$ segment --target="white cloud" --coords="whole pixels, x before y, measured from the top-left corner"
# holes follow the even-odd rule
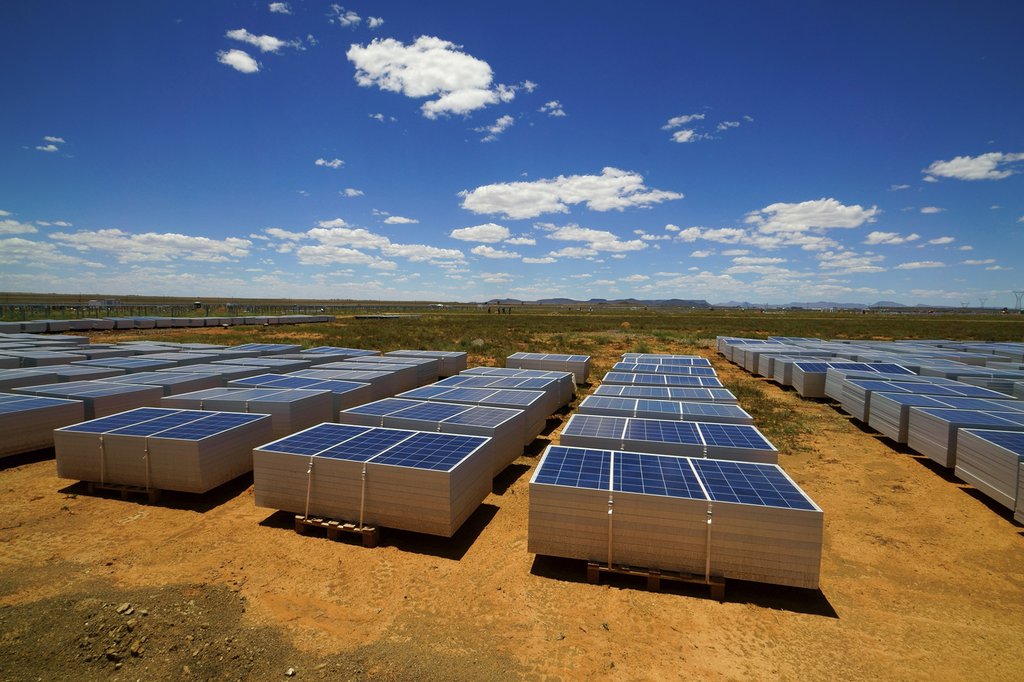
[[[552,117],[563,117],[567,116],[561,103],[557,100],[553,100],[546,103],[537,110],[542,113],[546,113]]]
[[[271,237],[281,240],[292,241],[298,241],[306,237],[307,233],[300,233],[287,231],[279,228],[267,228],[263,231]]]
[[[666,231],[675,232],[679,232],[680,228],[677,226],[673,224],[667,224],[663,227]]]
[[[60,144],[64,144],[65,140],[61,137],[55,136],[44,136],[44,141],[51,143]]]
[[[703,136],[699,134],[694,130],[690,129],[681,129],[672,134],[672,140],[678,143],[688,143],[697,141],[703,138]]]
[[[321,228],[341,228],[348,227],[348,223],[343,219],[339,218],[323,221],[318,221],[318,226]]]
[[[459,240],[483,243],[497,243],[507,240],[510,236],[510,231],[506,227],[493,223],[487,223],[480,225],[452,230],[448,237]]]
[[[745,249],[728,249],[721,252],[723,256],[744,256],[749,254],[751,250]]]
[[[383,222],[386,224],[415,224],[420,223],[418,219],[409,218],[395,215],[393,215],[386,218]]]
[[[547,236],[550,239],[560,241],[577,241],[587,243],[586,250],[593,252],[587,255],[593,255],[599,252],[621,253],[646,249],[648,245],[641,240],[622,241],[615,235],[608,231],[586,228],[575,225],[568,225],[561,227],[554,227]]]
[[[619,281],[629,283],[641,282],[650,280],[649,276],[641,274],[634,274],[621,278]]]
[[[402,257],[414,262],[431,262],[437,264],[441,261],[452,262],[464,262],[464,254],[456,249],[446,249],[420,244],[389,244],[381,249],[385,255]]]
[[[48,266],[82,266],[99,269],[104,267],[102,264],[86,260],[82,258],[62,253],[55,244],[30,240],[17,237],[0,239],[0,265],[23,265],[34,268],[42,268]]]
[[[354,188],[346,188],[340,193],[349,198],[355,197],[364,196],[364,191]]]
[[[483,257],[493,259],[503,259],[518,258],[522,257],[518,253],[494,248],[486,245],[480,245],[471,249],[471,253]]]
[[[1013,153],[991,152],[974,157],[966,156],[958,156],[948,161],[935,161],[927,168],[922,171],[926,175],[925,180],[933,182],[939,177],[963,180],[1000,180],[1008,177],[1017,171],[1011,167],[1018,162],[1024,161],[1024,153]]]
[[[24,223],[11,219],[0,220],[0,234],[26,234],[38,232],[37,228],[30,224]],[[2,215],[10,215],[6,212],[2,212]]]
[[[985,268],[986,271],[998,271],[1013,270],[1013,267],[1009,267],[1000,265],[993,265]]]
[[[897,245],[918,240],[921,236],[913,232],[906,237],[894,232],[871,231],[867,236],[864,243],[870,245],[878,245],[882,244],[891,245]]]
[[[330,5],[329,22],[336,23],[340,26],[345,27],[355,27],[361,22],[361,18],[356,12],[349,10],[345,10],[342,6],[335,4]]]
[[[6,217],[11,215],[10,211],[0,210],[0,217]]]
[[[385,118],[383,114],[378,112],[378,113],[373,114],[369,114],[369,117],[380,122],[384,122]]]
[[[244,51],[236,49],[232,49],[225,51],[217,52],[218,62],[229,66],[242,73],[255,73],[259,71],[260,67],[257,61]]]
[[[824,251],[818,255],[819,267],[832,271],[836,274],[846,274],[880,272],[886,269],[876,264],[884,260],[883,256],[871,254],[862,255],[851,251]]]
[[[484,132],[489,133],[480,140],[486,142],[491,142],[496,140],[499,135],[513,125],[515,121],[511,115],[503,115],[496,120],[495,123],[489,126],[485,126],[474,128],[474,132]]]
[[[988,259],[969,259],[962,261],[962,264],[975,266],[980,265],[988,265],[992,264],[996,262],[992,257]]]
[[[557,259],[549,256],[537,258],[533,257],[524,257],[522,260],[523,263],[532,264],[548,264],[557,262]]]
[[[956,250],[963,251],[973,251],[975,247],[968,245],[962,245],[958,247],[957,246]]]
[[[758,231],[767,234],[801,232],[811,230],[822,230],[834,228],[856,228],[866,223],[875,222],[877,216],[881,211],[876,206],[866,209],[859,205],[845,206],[833,198],[823,198],[799,203],[775,203],[747,214],[745,222],[755,226]]]
[[[311,229],[306,233],[309,237],[327,245],[357,248],[381,248],[390,244],[390,240],[384,236],[373,233],[363,228],[335,227],[330,225],[332,221],[320,222],[320,227]]]
[[[1019,223],[1024,223],[1024,215],[1023,215],[1019,217],[1016,222]]]
[[[506,244],[515,245],[536,245],[536,239],[529,237],[522,236],[520,237],[510,238],[504,241]]]
[[[295,252],[299,263],[305,265],[326,265],[345,264],[364,265],[375,269],[388,270],[395,270],[398,264],[360,251],[356,249],[325,244],[303,246]]]
[[[509,273],[491,273],[483,272],[478,275],[481,280],[487,283],[495,284],[499,284],[511,282],[514,278]]]
[[[326,167],[334,169],[337,169],[343,166],[345,162],[343,160],[336,158],[329,160],[323,158],[319,158],[314,161],[316,166]]]
[[[425,117],[432,119],[449,114],[465,114],[501,101],[509,101],[515,97],[515,86],[494,85],[491,67],[484,61],[460,51],[460,46],[436,37],[421,36],[408,46],[392,38],[374,40],[366,46],[353,44],[345,55],[356,67],[355,80],[362,87],[376,86],[383,90],[399,93],[411,98],[438,97],[423,104],[421,110]]]
[[[373,29],[378,28],[384,24],[384,19],[380,17],[369,16],[367,19],[367,24],[368,28]]]
[[[911,186],[908,184],[892,184],[890,187],[890,191],[899,191],[909,189]]]
[[[289,43],[269,35],[255,35],[243,28],[226,31],[226,37],[234,40],[241,41],[259,48],[261,52],[266,52],[277,53],[281,48],[289,45]]]
[[[643,183],[643,176],[607,166],[600,175],[574,175],[534,181],[491,184],[460,192],[462,207],[475,213],[501,214],[510,219],[532,218],[547,213],[568,213],[571,205],[582,204],[594,211],[622,210],[628,207],[645,207],[668,200],[681,199],[683,194],[668,191],[648,189]]]
[[[946,236],[933,239],[927,241],[926,244],[931,245],[943,245],[951,243],[956,241],[954,237]]]
[[[121,263],[133,263],[141,261],[153,261],[182,260],[212,262],[227,262],[236,261],[249,255],[252,244],[250,240],[231,237],[221,240],[175,233],[158,233],[152,232],[137,234],[128,233],[118,229],[95,230],[72,233],[54,233],[49,236],[62,245],[81,251],[96,251],[110,253]]]
[[[271,13],[276,13],[288,15],[292,13],[290,7],[288,3],[280,2],[273,2],[269,4],[268,8]]]
[[[740,121],[723,121],[716,126],[716,130],[720,132],[733,128],[740,127]]]
[[[688,255],[692,258],[704,258],[709,257],[715,254],[715,252],[712,248],[707,250],[694,250]]]
[[[945,263],[934,261],[914,261],[900,264],[894,267],[898,270],[907,270],[946,267]]]
[[[943,212],[948,209],[932,206],[925,206],[920,209],[921,214],[935,214]]]
[[[699,114],[693,114],[677,116],[669,119],[666,124],[662,126],[662,130],[670,130],[695,121],[700,121],[704,119],[706,115],[698,113]]]
[[[751,257],[741,256],[739,257],[735,257],[732,262],[737,265],[769,265],[787,262],[787,258],[773,257]]]
[[[37,146],[34,149],[45,152],[56,152],[60,149],[55,145],[51,143],[50,144]]]

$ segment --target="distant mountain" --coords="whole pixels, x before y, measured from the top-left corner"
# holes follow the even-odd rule
[[[484,305],[549,305],[572,306],[619,306],[652,307],[708,308],[712,306],[705,300],[671,299],[644,300],[636,299],[616,299],[612,300],[596,298],[584,301],[567,298],[551,298],[534,301],[522,301],[518,299],[506,298],[497,298],[486,301]]]

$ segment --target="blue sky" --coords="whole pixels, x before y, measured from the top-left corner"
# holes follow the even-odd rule
[[[1014,306],[1013,289],[1024,289],[1024,55],[1019,40],[1024,4],[1012,2],[729,2],[707,3],[443,2],[58,2],[7,0],[0,8],[0,290],[219,297],[293,297],[469,301],[493,298],[690,298],[774,303],[817,300]]]

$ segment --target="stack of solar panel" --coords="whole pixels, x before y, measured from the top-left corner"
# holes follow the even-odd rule
[[[801,355],[776,356],[768,355],[768,361],[771,371],[770,373],[763,373],[763,376],[770,376],[774,382],[782,386],[793,386],[793,369],[796,364],[802,362],[828,362],[834,359],[834,355],[820,355],[817,357],[812,357]]]
[[[310,368],[312,363],[308,360],[283,358],[279,355],[262,357],[230,359],[221,359],[213,360],[211,364],[220,364],[251,367],[264,367],[266,372],[272,372],[284,374],[289,372],[298,371]]]
[[[591,365],[591,356],[581,355],[550,354],[517,352],[506,358],[505,367],[519,369],[532,369],[573,372],[576,384],[586,384],[588,379]]]
[[[177,366],[176,362],[169,360],[151,360],[142,355],[133,357],[119,357],[76,361],[71,364],[78,366],[122,369],[126,373],[149,372],[167,368],[173,368]]]
[[[1006,508],[1013,510],[1024,504],[1018,497],[1020,485],[1018,480],[1021,464],[1024,460],[1024,432],[1003,431],[979,429],[962,429],[958,437],[955,472],[957,477],[971,485]]]
[[[232,350],[241,351],[255,351],[261,356],[274,355],[298,352],[301,350],[301,345],[293,344],[250,343],[231,347]]]
[[[617,385],[640,386],[700,387],[711,388],[722,388],[722,383],[717,377],[709,376],[644,374],[621,372],[607,372],[602,379],[602,384]]]
[[[778,463],[778,451],[755,426],[687,421],[677,421],[574,414],[561,430],[560,443],[569,446],[602,449],[616,449],[692,457],[700,457],[764,463]]]
[[[362,383],[371,386],[372,400],[376,400],[392,396],[401,391],[415,387],[415,380],[410,382],[408,376],[401,376],[389,371],[326,369],[317,368],[289,373],[288,376]]]
[[[498,474],[523,453],[522,436],[525,430],[525,418],[523,410],[482,406],[388,398],[376,402],[342,411],[338,418],[339,423],[483,436],[491,439],[485,447],[493,463],[492,472],[494,476]]]
[[[0,457],[28,452],[53,446],[53,429],[80,422],[84,419],[84,404],[80,401],[46,397],[37,397],[14,394],[0,393],[0,434],[4,434],[0,441]]]
[[[886,374],[893,374],[914,375],[911,371],[893,363],[857,363],[835,362],[824,363],[814,362],[798,362],[793,364],[792,375],[792,386],[800,396],[807,398],[826,398],[825,385],[827,373],[830,368],[838,370],[866,372],[876,372]]]
[[[89,419],[111,415],[138,407],[157,406],[163,394],[163,388],[156,386],[117,384],[104,381],[76,381],[53,384],[20,387],[12,389],[13,393],[27,395],[63,398],[81,401],[84,405],[84,418]]]
[[[229,381],[268,373],[266,367],[242,365],[211,364],[196,364],[159,370],[156,372],[200,374],[208,374],[222,378],[220,386]]]
[[[360,356],[348,359],[348,362],[365,364],[370,366],[383,365],[407,365],[416,367],[417,385],[421,386],[436,382],[440,377],[440,360],[435,358],[422,358],[403,356]]]
[[[594,390],[593,395],[600,396],[641,398],[667,400],[683,400],[693,402],[713,402],[731,404],[739,403],[737,399],[729,390],[722,388],[674,387],[611,385],[600,385]]]
[[[621,355],[622,361],[645,364],[660,364],[690,366],[711,366],[710,361],[702,356],[696,355],[656,354],[644,353],[626,352]]]
[[[16,358],[18,362],[18,367],[28,368],[31,367],[40,367],[65,364],[83,359],[81,355],[70,352],[43,350],[6,350],[3,354],[4,356]]]
[[[504,368],[483,366],[466,369],[460,372],[458,376],[483,376],[521,378],[544,378],[557,380],[559,388],[559,399],[561,406],[571,403],[576,393],[576,384],[574,375],[570,372]]]
[[[389,395],[405,390],[410,390],[420,385],[420,370],[416,366],[398,363],[370,363],[347,360],[346,361],[326,363],[317,366],[315,371],[330,371],[381,372],[391,375],[392,379],[389,383]]]
[[[1004,370],[997,374],[983,377],[979,376],[963,377],[960,380],[965,383],[986,388],[992,390],[1011,396],[1014,394],[1014,387],[1017,382],[1024,381],[1024,373]]]
[[[328,346],[319,346],[309,349],[305,349],[300,352],[304,355],[326,355],[333,359],[329,361],[340,361],[348,358],[364,356],[380,356],[380,352],[375,350],[342,347]]]
[[[491,388],[537,391],[543,393],[545,397],[543,408],[550,415],[566,404],[561,398],[564,393],[557,378],[531,377],[507,377],[472,375],[460,375],[440,380],[432,385],[442,387]]]
[[[163,389],[163,395],[168,396],[211,388],[224,386],[224,379],[219,375],[207,373],[195,373],[155,371],[123,375],[107,378],[101,381],[125,384],[157,386]]]
[[[425,358],[433,358],[439,360],[439,376],[443,378],[456,375],[467,368],[467,353],[458,351],[414,350],[402,349],[385,353],[385,356],[401,356]]]
[[[211,353],[202,353],[184,352],[175,350],[166,352],[144,354],[145,359],[152,360],[164,360],[174,362],[176,367],[191,366],[191,365],[204,364],[220,359],[220,357]]]
[[[1013,394],[1016,398],[1024,400],[1024,381],[1020,382],[1015,382],[1014,387]]]
[[[319,423],[333,421],[337,413],[333,411],[334,403],[333,393],[325,390],[258,388],[212,388],[205,390],[165,397],[160,401],[163,407],[180,409],[267,414],[271,416],[272,438],[279,438],[292,434]]]
[[[58,377],[48,368],[44,369],[22,368],[17,369],[0,370],[0,391],[9,391],[15,388],[25,386],[38,385],[58,382]]]
[[[54,432],[58,477],[104,484],[135,486],[151,489],[203,493],[252,470],[252,448],[271,439],[271,419],[268,415],[155,408],[142,408],[65,427]]]
[[[357,382],[286,375],[265,374],[229,381],[227,386],[237,388],[259,388],[325,390],[331,392],[333,399],[332,415],[337,415],[342,410],[373,401],[376,393],[371,385]]]
[[[865,423],[869,420],[872,393],[883,392],[952,395],[971,394],[974,387],[967,387],[967,392],[956,388],[964,386],[953,381],[950,388],[931,389],[920,384],[949,385],[938,383],[947,381],[938,378],[866,373],[852,373],[844,376],[841,370],[830,369],[828,375],[830,379],[834,372],[839,376],[838,387],[827,385],[826,392],[829,397],[840,402],[844,411]],[[986,392],[978,397],[999,398],[1000,394],[993,392]]]
[[[1024,412],[1016,411],[1005,411],[1001,412],[958,409],[915,407],[910,410],[908,422],[908,436],[907,443],[910,448],[947,468],[954,468],[956,463],[957,439],[959,430],[965,428],[980,428],[992,430],[1024,431]]]
[[[752,416],[736,404],[718,404],[711,402],[697,402],[645,399],[590,395],[581,402],[577,410],[579,414],[600,415],[642,418],[741,424],[753,424]]]
[[[451,537],[492,490],[492,461],[485,451],[486,437],[365,427],[342,424],[322,424],[282,439],[260,446],[253,451],[255,504],[262,507],[356,523],[362,526],[385,527]]]
[[[612,371],[619,372],[645,374],[696,376],[717,376],[716,370],[709,366],[698,366],[649,363],[636,363],[623,361],[613,364]]]
[[[396,397],[414,400],[509,408],[523,411],[525,418],[525,430],[522,436],[524,446],[532,442],[545,428],[547,419],[550,414],[545,407],[546,399],[543,393],[534,391],[507,389],[457,387],[453,388],[430,385],[400,394]]]
[[[532,553],[652,569],[683,572],[817,589],[819,583],[823,529],[823,513],[777,465],[675,457],[653,454],[549,446],[530,481],[528,549]]]

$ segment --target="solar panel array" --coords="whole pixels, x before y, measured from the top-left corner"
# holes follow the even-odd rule
[[[688,387],[722,388],[722,383],[716,377],[672,375],[644,374],[621,372],[608,372],[602,379],[602,384],[621,385],[642,385],[655,386]]]
[[[624,361],[613,364],[612,370],[618,372],[649,374],[679,375],[690,376],[716,376],[716,372],[712,367],[705,366],[663,364],[644,364]]]
[[[707,402],[691,402],[675,400],[664,400],[595,395],[589,395],[581,402],[578,409],[579,413],[588,414],[674,420],[707,421],[715,422],[753,424],[753,418],[745,410],[734,404]]]

